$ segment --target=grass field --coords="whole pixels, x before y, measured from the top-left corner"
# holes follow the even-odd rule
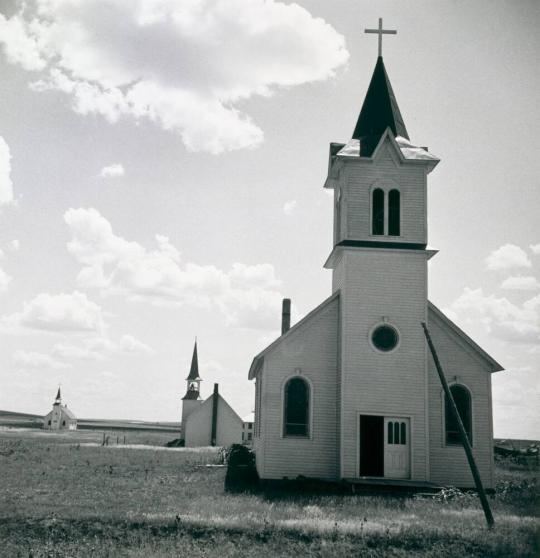
[[[491,499],[497,526],[492,532],[486,530],[483,515],[475,496],[462,495],[448,500],[396,496],[277,493],[229,494],[223,490],[225,469],[217,466],[219,454],[210,447],[197,450],[160,448],[166,439],[163,434],[142,433],[140,439],[128,440],[129,445],[101,447],[102,433],[87,431],[57,435],[38,431],[0,430],[0,556],[12,557],[167,556],[211,557],[308,556],[349,557],[353,556],[386,557],[504,556],[535,557],[539,555],[538,528],[538,495],[535,473],[508,462],[498,464],[498,491]],[[116,442],[115,433],[107,433]]]

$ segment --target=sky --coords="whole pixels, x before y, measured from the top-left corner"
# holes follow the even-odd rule
[[[242,417],[252,411],[254,390],[246,376],[253,356],[279,335],[282,297],[293,299],[293,324],[331,294],[331,272],[322,267],[332,248],[332,199],[322,188],[327,172],[328,142],[350,139],[376,60],[377,38],[362,31],[377,26],[379,16],[397,35],[383,37],[383,58],[411,139],[442,159],[428,179],[429,244],[440,251],[429,264],[429,298],[507,369],[493,375],[494,430],[497,437],[540,438],[539,356],[540,352],[540,162],[537,151],[540,34],[540,4],[535,1],[466,1],[270,0],[0,0],[0,409],[46,414],[61,383],[64,400],[78,417],[178,421],[195,337],[198,342],[203,397],[211,395],[213,383]]]

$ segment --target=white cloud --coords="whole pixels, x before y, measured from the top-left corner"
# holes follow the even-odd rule
[[[104,324],[101,308],[95,303],[88,299],[86,294],[75,291],[71,294],[62,293],[58,294],[41,293],[29,302],[24,303],[22,311],[2,318],[1,323],[7,331],[15,331],[20,327],[40,330],[64,332],[89,332],[94,331],[99,332],[103,330]]]
[[[39,34],[33,31],[33,23],[24,21],[21,15],[17,14],[7,20],[1,13],[0,16],[0,44],[5,54],[8,61],[13,64],[17,64],[27,70],[34,71],[41,70],[46,67],[46,60],[42,57],[41,52],[45,45],[40,43]]]
[[[506,244],[495,250],[485,259],[486,267],[489,270],[499,270],[523,267],[531,267],[531,262],[526,253],[523,249],[515,245],[510,244]]]
[[[54,345],[51,352],[54,357],[66,360],[92,360],[101,361],[117,355],[151,355],[155,352],[151,348],[131,335],[125,334],[117,342],[105,337],[91,337],[83,340],[82,344],[78,345],[74,345],[59,343]]]
[[[540,243],[537,244],[529,246],[534,255],[539,255],[540,253]]]
[[[0,206],[12,203],[13,201],[13,186],[11,178],[11,153],[8,145],[2,136],[0,136]],[[0,37],[1,35],[1,27],[0,25]]]
[[[540,283],[536,277],[532,276],[523,276],[519,275],[509,277],[501,283],[501,288],[511,290],[518,290],[531,291],[540,289]]]
[[[148,119],[165,129],[177,132],[188,149],[214,153],[257,146],[263,139],[263,132],[239,107],[239,102],[255,95],[268,96],[278,89],[331,78],[348,60],[344,37],[321,18],[312,16],[307,10],[294,3],[286,3],[275,0],[193,0],[182,2],[167,0],[108,0],[79,2],[74,0],[30,0],[10,19],[2,18],[0,29],[9,30],[2,38],[7,60],[30,70],[45,70],[45,77],[32,84],[35,90],[55,89],[71,96],[74,110],[82,114],[102,114],[110,123],[127,116],[137,119]]]
[[[296,200],[288,200],[290,201],[286,201],[283,207],[283,212],[287,215],[291,215],[294,211],[296,208],[297,204]]]
[[[36,352],[19,350],[14,353],[13,358],[14,363],[19,367],[25,369],[35,368],[46,369],[61,369],[70,368],[69,364],[56,359],[48,354]]]
[[[8,243],[8,249],[12,251],[18,251],[20,248],[20,242],[18,239],[14,239]]]
[[[540,343],[540,294],[534,297],[519,306],[511,302],[506,298],[498,298],[493,295],[485,296],[481,288],[471,289],[466,287],[463,292],[452,304],[450,308],[454,313],[458,321],[481,323],[487,332],[504,341],[512,343],[532,344],[536,345]]]
[[[99,175],[103,178],[112,178],[122,176],[124,176],[125,172],[123,165],[119,163],[116,163],[103,167]]]
[[[109,222],[94,209],[69,209],[63,216],[73,236],[67,246],[68,250],[83,267],[77,277],[79,287],[100,289],[103,294],[121,294],[133,300],[143,300],[158,304],[194,305],[200,307],[220,309],[227,323],[236,326],[267,329],[279,327],[279,319],[282,296],[279,291],[280,281],[276,278],[273,266],[269,264],[248,265],[241,263],[234,263],[229,271],[224,271],[211,265],[201,265],[181,262],[180,252],[172,245],[167,237],[156,235],[156,248],[149,250],[137,243],[115,235]]]
[[[0,293],[5,292],[8,288],[8,287],[12,280],[12,277],[5,272],[1,267],[0,270]]]

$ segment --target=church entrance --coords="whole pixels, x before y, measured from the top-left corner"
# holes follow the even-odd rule
[[[360,436],[359,443],[359,474],[363,477],[410,478],[410,431],[408,418],[390,417],[371,415],[360,415],[359,432]]]

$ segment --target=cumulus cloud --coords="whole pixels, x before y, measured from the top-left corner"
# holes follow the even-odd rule
[[[14,252],[19,250],[20,248],[20,242],[18,239],[14,239],[7,244],[9,250]]]
[[[5,292],[8,288],[8,287],[12,280],[12,277],[5,272],[1,267],[0,269],[0,293],[1,293]]]
[[[122,176],[124,176],[125,172],[123,165],[119,163],[116,163],[103,167],[99,175],[103,178],[112,178]]]
[[[294,211],[296,209],[297,203],[295,200],[290,200],[286,202],[285,203],[283,207],[283,212],[287,215],[291,215]]]
[[[54,89],[71,96],[74,110],[82,114],[100,114],[112,123],[123,117],[150,120],[164,129],[177,132],[188,149],[214,153],[257,146],[263,139],[263,132],[239,106],[242,101],[255,95],[268,96],[278,89],[331,78],[348,60],[344,37],[321,18],[315,17],[297,4],[270,0],[191,0],[185,3],[166,0],[85,0],[29,0],[12,18],[0,20],[0,38],[8,61],[30,70],[42,71],[44,75],[33,84],[34,90]]]
[[[2,136],[0,136],[0,206],[12,203],[13,201],[13,186],[11,178],[11,153],[8,145]],[[1,26],[0,28],[0,37],[1,35]]]
[[[505,279],[501,284],[501,288],[511,290],[520,290],[529,291],[538,290],[540,287],[540,283],[536,277],[532,276],[523,276],[520,275],[516,276],[512,276]]]
[[[530,248],[533,253],[533,254],[538,255],[540,254],[540,243],[534,245],[530,245]]]
[[[500,298],[493,295],[484,295],[482,288],[472,289],[466,287],[461,295],[452,303],[450,310],[457,320],[481,323],[487,332],[500,339],[507,342],[534,345],[540,344],[540,294],[526,301],[521,305],[516,305],[504,297]]]
[[[48,354],[29,351],[17,350],[13,356],[13,360],[16,366],[25,369],[62,369],[69,368],[69,364],[61,361]]]
[[[82,266],[77,278],[78,287],[99,289],[103,294],[114,294],[126,296],[133,300],[146,301],[157,304],[187,304],[220,310],[227,324],[258,329],[278,328],[282,295],[279,291],[280,283],[271,264],[249,265],[236,262],[227,272],[211,265],[201,265],[189,262],[183,263],[178,249],[165,236],[156,235],[154,249],[148,249],[136,242],[129,241],[115,234],[109,222],[95,208],[69,209],[63,216],[73,236],[67,245],[68,250]]]
[[[99,332],[103,330],[104,322],[101,307],[87,298],[86,294],[75,291],[70,294],[62,293],[58,294],[40,293],[30,301],[23,304],[23,311],[3,317],[1,322],[5,330],[14,331],[20,328],[25,328],[39,330],[63,332]]]
[[[515,245],[510,244],[506,244],[495,250],[485,259],[486,268],[493,271],[500,270],[524,267],[528,268],[532,265],[530,260],[525,251],[521,248]]]

